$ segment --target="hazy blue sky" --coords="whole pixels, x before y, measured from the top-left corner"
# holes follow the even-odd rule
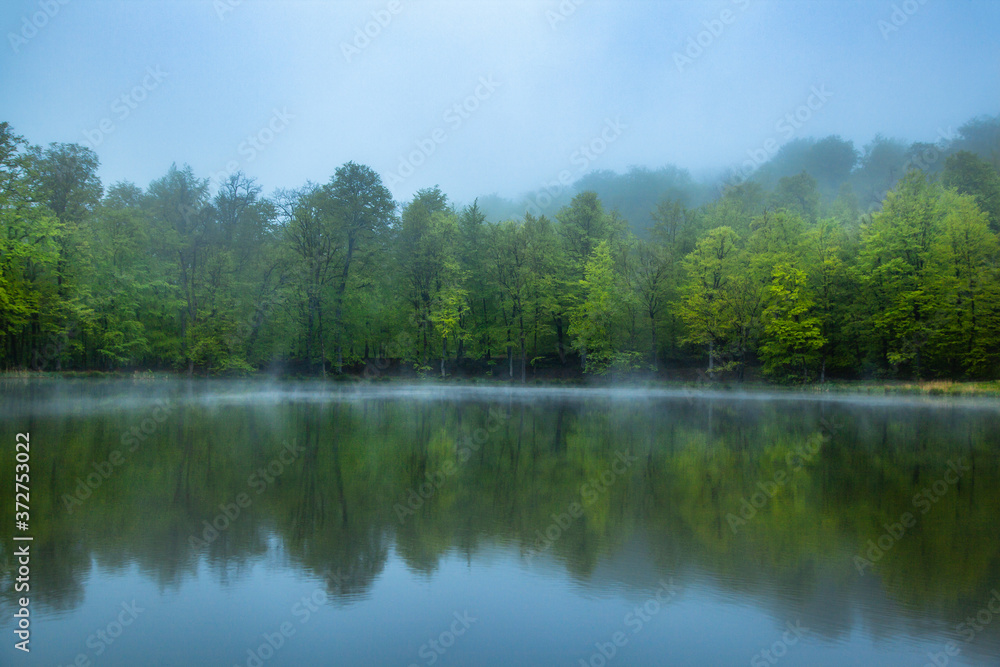
[[[328,180],[337,166],[351,159],[372,166],[388,181],[397,199],[408,199],[416,189],[436,184],[461,201],[492,192],[513,196],[561,176],[577,178],[588,170],[674,163],[695,171],[738,164],[773,140],[838,133],[861,146],[877,132],[910,140],[935,140],[938,133],[981,113],[1000,113],[1000,3],[995,0],[632,1],[612,0],[321,2],[241,0],[95,2],[91,0],[6,0],[0,10],[0,116],[34,144],[62,141],[96,144],[104,184],[127,178],[142,186],[165,173],[171,162],[189,163],[202,178],[236,167],[259,179],[266,191]],[[781,121],[798,110],[802,122]],[[366,27],[375,36],[354,40]]]

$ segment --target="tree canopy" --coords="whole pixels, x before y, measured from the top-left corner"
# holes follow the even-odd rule
[[[527,211],[495,221],[479,201],[460,207],[438,186],[419,190],[409,202],[396,203],[376,170],[351,161],[338,168],[328,182],[265,195],[255,180],[237,172],[215,187],[188,167],[174,165],[145,188],[125,181],[102,187],[97,154],[76,144],[31,145],[0,122],[0,362],[5,369],[168,369],[204,373],[275,371],[312,374],[381,373],[391,368],[432,375],[490,375],[524,382],[535,376],[651,372],[666,377],[762,374],[775,381],[807,381],[834,377],[1000,378],[1000,173],[991,149],[1000,120],[978,119],[964,126],[949,145],[916,145],[878,137],[861,152],[839,137],[789,142],[749,180],[729,183],[711,201],[682,169],[632,169],[624,178],[607,171],[590,174],[552,212]]]

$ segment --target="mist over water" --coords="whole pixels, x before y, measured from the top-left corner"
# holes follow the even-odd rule
[[[406,382],[378,384],[307,381],[200,379],[159,378],[154,380],[110,381],[51,379],[40,382],[18,379],[0,380],[0,387],[8,389],[0,414],[57,415],[139,410],[168,402],[176,406],[238,406],[307,403],[347,404],[389,400],[418,402],[475,403],[505,401],[511,404],[559,403],[567,400],[592,405],[627,403],[714,403],[775,403],[784,404],[808,402],[902,409],[924,408],[941,410],[960,409],[1000,411],[1000,405],[994,399],[971,396],[909,395],[901,394],[803,391],[792,388],[724,386],[712,387],[712,383],[678,383],[674,386],[644,386],[636,383],[606,384],[591,386],[527,386],[473,383]]]
[[[1000,649],[1000,626],[986,623],[969,642],[965,619],[986,608],[1000,578],[995,518],[1000,510],[996,407],[951,400],[686,390],[456,387],[421,385],[345,387],[305,383],[183,381],[35,382],[3,382],[0,438],[29,428],[34,448],[36,664],[68,664],[78,652],[97,658],[87,639],[134,599],[143,612],[100,657],[101,665],[148,664],[151,651],[165,664],[245,664],[264,639],[287,622],[294,631],[266,664],[315,664],[315,655],[334,655],[349,664],[426,664],[427,645],[466,612],[475,619],[439,658],[443,664],[547,664],[587,660],[620,630],[629,639],[615,655],[624,664],[744,664],[796,628],[784,664],[918,664],[953,640],[962,650],[950,664],[981,664]],[[15,607],[9,566],[0,579],[3,618]],[[12,456],[2,452],[0,475],[12,474]],[[2,516],[0,530],[12,534],[11,516]]]

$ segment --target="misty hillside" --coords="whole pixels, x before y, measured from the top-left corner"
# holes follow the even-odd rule
[[[1000,117],[981,116],[967,121],[957,127],[941,128],[937,137],[911,142],[879,134],[861,148],[835,135],[822,138],[798,138],[784,143],[772,156],[763,147],[747,152],[747,160],[735,168],[718,171],[713,177],[697,179],[681,166],[670,165],[658,168],[634,167],[621,174],[606,170],[591,172],[567,187],[554,180],[551,187],[531,192],[514,199],[493,195],[482,196],[477,201],[490,221],[520,218],[526,211],[537,215],[555,210],[568,204],[575,195],[588,190],[596,192],[606,207],[619,212],[637,235],[647,236],[653,224],[652,216],[661,202],[671,199],[692,210],[718,198],[726,187],[748,181],[755,182],[771,193],[777,189],[782,178],[797,176],[804,172],[815,180],[821,215],[826,215],[839,193],[866,211],[877,209],[885,195],[910,168],[918,168],[929,174],[939,175],[943,170],[947,157],[959,151],[970,151],[996,167],[1000,166]]]

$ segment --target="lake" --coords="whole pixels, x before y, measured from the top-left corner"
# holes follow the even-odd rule
[[[997,664],[1000,646],[1000,403],[994,401],[662,390],[303,384],[209,381],[13,380],[0,381],[0,472],[4,497],[0,519],[0,656],[4,665],[213,665],[228,666],[379,665],[970,665]],[[30,526],[24,532],[14,524],[15,434],[30,433]],[[19,598],[30,597],[30,654],[15,649]],[[30,544],[30,592],[17,592],[18,549]]]

